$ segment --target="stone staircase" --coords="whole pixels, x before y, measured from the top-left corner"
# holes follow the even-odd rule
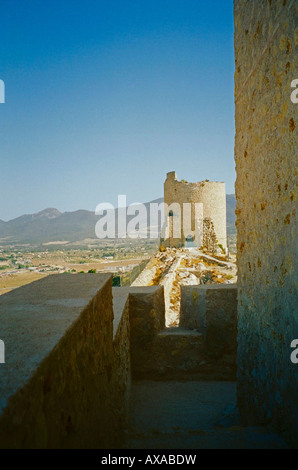
[[[175,328],[167,328],[159,332],[152,340],[149,344],[146,352],[146,356],[143,360],[142,367],[135,372],[134,377],[138,379],[167,380],[235,380],[236,376],[236,357],[232,355],[227,355],[221,356],[207,350],[204,335],[198,331],[180,327]]]
[[[271,429],[259,428],[245,428],[241,424],[236,405],[236,312],[237,290],[236,286],[187,286],[182,298],[181,326],[173,328],[165,328],[164,289],[159,287],[140,288],[136,287],[113,291],[116,298],[122,296],[122,305],[127,297],[130,322],[130,337],[132,382],[130,394],[127,427],[123,448],[130,449],[284,449],[287,445]]]
[[[256,449],[283,449],[288,448],[283,440],[269,428],[246,428],[241,425],[236,406],[236,385],[232,382],[170,381],[163,382],[149,381],[134,381],[132,385],[129,415],[129,420],[124,447],[128,449]]]
[[[236,316],[237,304],[237,286],[188,286],[182,289],[181,316],[180,327],[165,328],[164,304],[162,287],[150,287],[150,296],[144,296],[143,288],[129,288],[130,329],[132,366],[132,375],[134,379],[169,380],[236,380],[237,324]]]

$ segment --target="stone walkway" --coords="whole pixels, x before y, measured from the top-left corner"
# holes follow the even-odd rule
[[[232,382],[165,382],[139,381],[133,383],[130,406],[130,419],[125,448],[132,449],[283,449],[288,448],[282,439],[269,429],[261,428],[242,428],[236,409],[236,384]]]
[[[173,249],[168,249],[164,252],[158,252],[151,260],[132,285],[134,287],[160,285],[164,286],[165,304],[165,311],[166,327],[179,327],[181,294],[180,289],[181,285],[197,285],[201,283],[216,284],[234,284],[237,280],[237,272],[235,262],[225,261],[203,253],[199,249],[192,247],[193,248]]]

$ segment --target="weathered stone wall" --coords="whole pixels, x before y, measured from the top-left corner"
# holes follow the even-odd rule
[[[0,365],[0,448],[108,448],[119,447],[125,422],[130,376],[129,319],[127,305],[123,305],[122,314],[117,316],[117,323],[113,325],[112,290],[112,276],[97,274],[51,276],[2,296],[0,300],[0,336],[6,347],[6,363]]]
[[[166,380],[188,380],[192,379],[213,380],[236,380],[237,294],[237,286],[182,286],[182,293],[183,302],[182,311],[183,326],[172,328],[165,328],[165,308],[163,287],[114,288],[114,303],[124,303],[125,299],[129,298],[129,310],[131,330],[131,358],[132,376],[137,379]]]
[[[298,2],[290,0],[235,0],[234,14],[235,20],[235,46],[236,68],[235,81],[236,131],[235,155],[237,176],[236,189],[237,205],[239,316],[238,402],[243,420],[249,423],[262,423],[271,420],[286,434],[293,444],[298,442],[298,366],[290,363],[291,341],[298,337],[297,293],[297,258],[295,258],[297,239],[296,207],[297,201],[297,105],[291,102],[291,81],[297,78],[297,48],[298,44],[297,15]]]
[[[175,172],[171,172],[167,174],[167,178],[164,185],[164,202],[169,205],[176,203],[183,205],[183,203],[190,203],[192,204],[199,203],[203,204],[203,214],[204,218],[210,218],[213,222],[218,242],[218,244],[222,244],[225,249],[227,245],[226,220],[226,200],[225,183],[204,181],[205,182],[189,183],[177,180],[177,176]],[[192,231],[196,232],[195,212],[193,208],[191,216],[192,224]],[[176,240],[172,240],[172,246],[180,246],[185,241],[178,239]],[[182,221],[183,219],[183,209],[182,211]],[[167,217],[168,213],[164,215]]]
[[[236,338],[237,334],[237,285],[214,284],[215,285],[181,286],[181,301],[180,326],[184,328],[195,329],[203,333],[205,338],[210,342],[210,348],[215,347],[221,347],[223,352],[229,346],[234,348],[237,342]],[[213,343],[221,343],[217,345]]]
[[[129,308],[131,335],[130,337],[131,347],[132,377],[137,378],[141,376],[145,373],[152,349],[152,345],[157,334],[165,328],[165,314],[164,291],[163,287],[133,287],[129,288]]]
[[[225,372],[232,375],[236,373],[237,339],[237,285],[209,285],[205,286],[181,286],[181,302],[180,325],[183,328],[193,329],[198,331],[203,334],[204,342],[204,351],[209,360],[213,360],[226,369]]]
[[[130,338],[130,330],[129,303],[128,299],[120,305],[115,306],[114,293],[113,296],[113,311],[114,315],[113,324],[113,353],[112,378],[108,392],[112,401],[112,405],[113,413],[112,417],[117,424],[116,430],[117,434],[114,442],[121,445],[123,440],[123,432],[127,425],[130,394],[131,390],[131,361]],[[112,291],[118,288],[113,288]]]

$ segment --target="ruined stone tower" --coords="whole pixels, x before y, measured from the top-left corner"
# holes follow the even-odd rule
[[[205,181],[194,183],[189,183],[185,181],[178,181],[177,176],[175,172],[169,172],[164,185],[165,223],[167,228],[165,232],[165,244],[169,246],[178,247],[185,246],[188,240],[193,241],[196,246],[209,245],[208,248],[214,248],[221,244],[225,250],[227,246],[226,223],[226,198],[225,183]],[[176,209],[175,205],[179,205],[181,209],[181,221],[186,214],[186,210],[190,211],[189,218],[190,222],[189,233],[187,230],[181,230],[181,235],[177,237],[177,233],[174,233],[173,226],[179,216]]]

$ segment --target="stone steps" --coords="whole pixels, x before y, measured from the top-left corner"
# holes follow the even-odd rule
[[[203,335],[197,331],[176,327],[178,328],[169,328],[164,330],[157,334],[154,343],[154,360],[155,372],[162,378],[169,378],[173,379],[179,377],[186,377],[190,374],[197,371],[204,360],[204,342]]]
[[[235,376],[233,358],[224,357],[224,358],[211,355],[206,350],[206,346],[203,334],[197,331],[184,328],[177,327],[164,329],[153,338],[144,361],[142,369],[135,377],[139,379],[166,380],[234,380]]]

